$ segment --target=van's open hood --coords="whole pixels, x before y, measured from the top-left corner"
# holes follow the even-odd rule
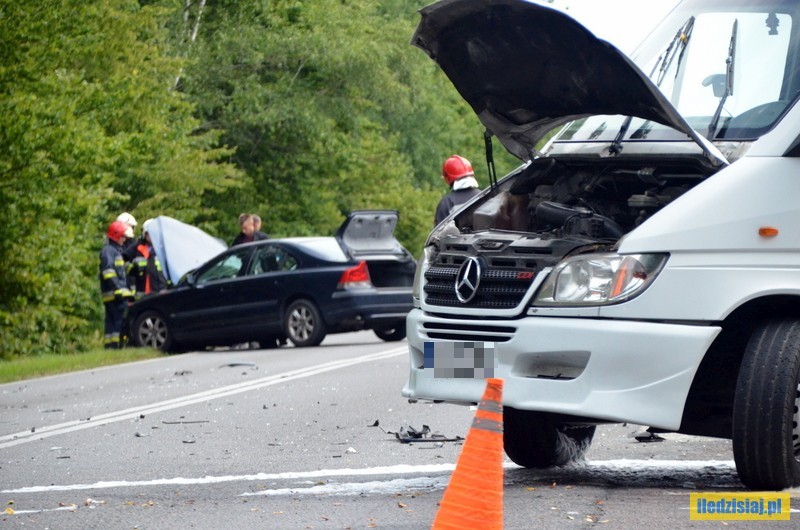
[[[553,128],[576,119],[593,115],[628,115],[652,120],[684,132],[699,144],[715,166],[726,162],[724,156],[709,142],[691,127],[660,91],[628,57],[608,42],[599,39],[578,22],[562,12],[522,0],[443,0],[420,10],[422,19],[411,41],[436,61],[483,123],[511,153],[523,160],[529,160],[538,141]]]

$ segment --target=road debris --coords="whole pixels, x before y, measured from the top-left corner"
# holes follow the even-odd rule
[[[375,422],[367,427],[377,427],[387,434],[394,435],[396,439],[403,443],[433,442],[438,444],[442,442],[460,442],[465,439],[460,436],[449,438],[437,432],[432,433],[429,426],[423,424],[422,429],[418,430],[411,426],[402,426],[398,432],[388,431],[384,430],[380,425],[379,420],[375,420]]]
[[[254,370],[258,369],[256,363],[248,362],[233,362],[225,364],[224,364],[220,366],[220,368],[233,367],[249,367]]]
[[[638,442],[646,443],[655,442],[661,442],[666,440],[662,437],[653,432],[648,428],[647,430],[634,433],[633,436]]]

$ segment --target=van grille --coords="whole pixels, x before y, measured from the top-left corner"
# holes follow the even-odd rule
[[[432,266],[426,271],[423,295],[428,306],[497,310],[507,310],[519,307],[540,272],[558,263],[563,257],[581,247],[586,247],[593,242],[575,237],[557,238],[544,234],[486,233],[468,233],[443,238],[439,243],[439,251]],[[459,271],[464,262],[471,257],[479,260],[481,267],[480,283],[475,296],[463,304],[456,295],[455,282]]]
[[[465,325],[456,323],[438,322],[425,322],[423,326],[425,335],[431,339],[476,342],[506,342],[512,338],[516,332],[517,328],[512,326],[487,324],[477,325]]]
[[[482,271],[478,290],[474,297],[468,303],[464,304],[457,298],[455,290],[455,281],[461,264],[457,266],[433,266],[426,271],[425,277],[427,281],[424,289],[426,301],[430,305],[495,309],[506,309],[513,308],[519,305],[529,288],[535,276],[530,269],[524,270],[517,269],[507,270],[488,269]]]

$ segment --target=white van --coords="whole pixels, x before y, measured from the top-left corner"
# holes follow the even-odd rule
[[[598,424],[625,421],[650,426],[652,432],[674,432],[731,439],[738,473],[746,487],[771,490],[800,485],[800,105],[800,0],[684,0],[666,17],[630,58],[561,12],[521,0],[445,0],[425,8],[413,41],[437,62],[489,131],[524,164],[498,182],[490,172],[491,186],[432,231],[416,274],[414,308],[406,319],[411,371],[402,395],[415,399],[471,404],[481,399],[486,375],[504,378],[504,447],[511,460],[527,468],[560,465],[583,456]],[[557,127],[561,130],[538,152],[539,141]]]

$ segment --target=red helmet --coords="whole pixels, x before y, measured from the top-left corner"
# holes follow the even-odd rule
[[[107,230],[107,236],[112,240],[116,241],[123,237],[125,237],[125,233],[128,228],[129,227],[122,222],[118,221],[113,221],[109,226]]]
[[[449,186],[450,186],[457,180],[464,177],[474,175],[473,169],[470,161],[465,158],[458,155],[453,155],[444,162],[442,172],[442,176]]]

